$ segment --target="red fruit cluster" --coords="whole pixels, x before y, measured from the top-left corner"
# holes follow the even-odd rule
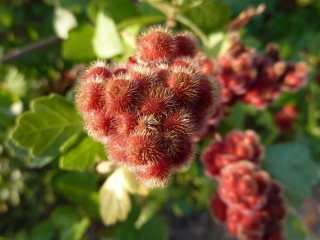
[[[243,132],[236,130],[231,132],[226,136],[224,140],[212,140],[207,148],[203,152],[201,156],[201,160],[205,166],[205,171],[207,176],[211,177],[220,178],[220,171],[225,167],[231,164],[244,160],[246,160],[258,165],[264,154],[264,147],[261,145],[259,137],[254,131],[248,130]]]
[[[209,176],[216,178],[219,182],[219,186],[216,193],[212,197],[210,201],[210,208],[215,219],[225,224],[230,234],[242,240],[283,240],[282,227],[282,221],[286,214],[285,205],[280,185],[271,179],[268,173],[259,167],[259,163],[263,149],[254,133],[250,131],[243,133],[237,131],[228,134],[224,141],[213,141],[201,156],[202,160],[206,166],[206,171]],[[255,158],[241,159],[234,147],[236,142],[241,146],[243,142],[247,143],[247,146],[251,144],[251,151],[255,152],[255,148],[257,155]],[[223,157],[220,157],[219,149],[223,149],[225,142],[229,142],[230,148],[234,150],[230,152]],[[241,151],[243,156],[249,151]],[[217,166],[221,161],[224,165]],[[224,162],[219,159],[226,159]]]
[[[294,105],[287,104],[283,106],[282,110],[276,113],[274,117],[275,123],[278,128],[281,132],[287,132],[291,130],[292,130],[294,121],[296,120],[297,116],[297,111]]]
[[[221,103],[215,114],[210,117],[203,135],[199,135],[194,141],[198,141],[214,132],[219,124],[222,118],[229,114],[225,106],[231,106],[238,101],[242,101],[246,104],[250,104],[257,109],[262,110],[274,102],[280,95],[282,91],[289,92],[296,91],[302,88],[306,84],[309,68],[304,62],[294,63],[285,61],[280,58],[278,50],[276,46],[271,44],[267,46],[265,54],[259,54],[252,48],[245,48],[241,43],[238,35],[233,35],[231,39],[232,44],[227,53],[223,55],[217,60],[209,58],[199,53],[197,57],[201,64],[201,71],[205,74],[210,74],[217,77],[222,86]]]
[[[238,38],[234,38],[233,41],[232,46],[227,53],[219,58],[219,65],[221,68],[218,78],[223,87],[222,94],[222,103],[224,104],[231,105],[238,100],[242,100],[244,103],[253,105],[256,109],[263,109],[273,103],[278,97],[282,91],[296,91],[303,87],[306,83],[308,71],[308,68],[306,64],[302,62],[296,64],[282,60],[280,58],[278,49],[273,45],[268,45],[266,49],[266,54],[262,54],[256,53],[254,49],[250,48],[245,48],[241,43]]]
[[[192,136],[203,131],[206,121],[213,113],[220,100],[220,84],[213,76],[201,73],[200,65],[195,57],[198,51],[197,38],[188,32],[173,34],[170,30],[160,27],[156,27],[149,30],[140,37],[136,54],[130,57],[126,63],[118,65],[110,66],[101,61],[93,63],[85,72],[77,88],[76,102],[80,113],[83,117],[85,128],[90,136],[106,145],[108,156],[115,164],[126,167],[135,173],[142,183],[149,187],[164,186],[168,181],[173,170],[185,167],[193,156],[193,149]]]
[[[232,105],[239,100],[252,105],[258,109],[264,109],[275,101],[279,96],[282,91],[290,92],[299,90],[306,84],[308,69],[307,65],[302,62],[296,63],[288,62],[281,59],[277,47],[271,44],[267,46],[265,54],[259,54],[252,48],[246,48],[242,45],[238,36],[233,36],[231,40],[232,44],[228,52],[220,57],[217,62],[211,62],[207,59],[202,61],[202,70],[207,73],[215,74],[222,85],[222,104],[227,105]]]
[[[226,205],[226,214],[225,223],[229,232],[240,239],[249,240],[281,240],[285,238],[282,235],[282,220],[284,219],[286,212],[283,198],[281,194],[281,188],[278,183],[271,180],[269,174],[252,163],[246,161],[242,161],[222,169],[220,185],[218,189],[219,195],[222,200]]]

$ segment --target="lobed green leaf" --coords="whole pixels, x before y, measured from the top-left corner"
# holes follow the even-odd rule
[[[12,137],[17,144],[22,147],[30,148],[32,155],[36,155],[39,157],[57,155],[60,151],[61,146],[72,136],[83,131],[81,120],[75,109],[74,104],[66,100],[63,97],[53,94],[46,97],[42,97],[32,101],[31,104],[31,111],[23,114],[18,118],[17,125],[13,132]]]
[[[220,2],[216,0],[204,0],[201,5],[195,8],[192,8],[188,13],[187,11],[186,16],[190,19],[192,19],[194,23],[206,33],[210,33],[222,28],[223,28],[226,23],[230,20],[231,14],[228,6],[223,4]]]
[[[295,142],[290,142],[286,143],[282,143],[269,147],[266,151],[266,159],[263,163],[263,167],[268,171],[285,186],[287,190],[302,198],[310,196],[312,186],[316,183],[318,179],[317,172],[317,168],[314,162],[311,157],[309,150],[306,146]]]
[[[105,151],[103,145],[93,140],[84,134],[80,134],[73,139],[66,145],[61,148],[64,153],[65,149],[67,152],[61,156],[60,161],[60,168],[68,170],[85,170],[88,168],[93,166],[96,161],[101,160],[105,160],[106,158]]]

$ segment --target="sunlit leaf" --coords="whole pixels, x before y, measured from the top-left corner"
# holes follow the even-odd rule
[[[116,166],[115,166],[113,162],[109,161],[99,161],[96,165],[95,169],[97,172],[97,173],[101,174],[105,174],[110,172],[114,170]]]
[[[97,14],[96,26],[95,29],[95,34],[93,38],[93,47],[96,54],[99,58],[103,58],[105,59],[113,57],[113,56],[121,54],[123,50],[122,44],[114,22],[108,15],[101,11]]]
[[[27,90],[27,84],[24,75],[18,71],[18,69],[14,67],[10,67],[6,76],[5,75],[6,88],[16,95],[21,96],[25,95],[25,94]]]
[[[69,11],[60,7],[56,7],[54,11],[54,20],[53,25],[54,23],[54,29],[57,35],[58,36],[63,39],[68,39],[69,35],[69,31],[77,26],[77,21],[74,15]]]
[[[131,193],[133,194],[146,195],[149,193],[148,189],[139,182],[137,181],[136,176],[132,173],[123,169],[122,170],[123,180],[123,184],[126,189]]]
[[[126,219],[131,209],[131,203],[128,191],[123,184],[124,179],[123,176],[123,168],[118,168],[105,182],[100,189],[100,213],[104,224],[109,225],[116,223],[118,220],[122,221]]]
[[[134,175],[123,168],[117,168],[113,173],[105,182],[100,189],[100,213],[102,217],[103,222],[107,225],[114,224],[119,220],[121,221],[126,219],[131,209],[131,203],[129,193],[135,194],[146,195],[149,191],[137,181]]]
[[[229,49],[231,45],[230,36],[229,34],[221,31],[217,32],[210,34],[208,38],[208,42],[207,51],[210,56],[214,57],[218,57],[226,53],[228,49]]]

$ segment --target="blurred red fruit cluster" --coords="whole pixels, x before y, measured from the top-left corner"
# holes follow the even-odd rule
[[[200,54],[198,56],[201,66],[202,73],[212,75],[217,77],[222,86],[221,104],[213,115],[208,119],[206,131],[201,135],[196,136],[195,141],[198,141],[207,136],[211,135],[216,129],[223,117],[228,115],[228,110],[226,107],[234,105],[238,101],[251,105],[261,111],[270,105],[280,96],[281,92],[293,92],[299,90],[306,84],[309,71],[308,65],[302,62],[294,63],[285,61],[281,59],[277,47],[270,43],[266,48],[266,54],[258,54],[255,49],[244,47],[240,41],[239,35],[235,34],[231,36],[231,46],[227,53],[216,59],[210,59]],[[286,131],[290,129],[291,123],[286,130],[284,124],[289,123],[288,116],[278,116],[276,121],[281,131]]]
[[[270,43],[266,48],[266,54],[258,54],[253,48],[245,48],[237,35],[232,38],[232,45],[226,54],[222,55],[218,60],[218,64],[220,70],[217,76],[222,85],[222,104],[231,105],[240,100],[247,104],[251,104],[258,109],[264,109],[275,101],[279,96],[282,91],[290,92],[300,90],[306,83],[308,71],[308,67],[304,62],[294,63],[285,61],[281,59],[277,47]]]
[[[208,177],[219,178],[220,176],[220,171],[225,167],[229,165],[240,161],[245,160],[252,162],[255,164],[259,164],[264,154],[264,147],[261,145],[259,136],[252,130],[248,130],[244,132],[238,130],[234,130],[227,135],[224,140],[212,140],[209,145],[202,153],[201,158],[202,162],[205,166],[205,172]]]
[[[205,170],[208,176],[216,179],[220,182],[216,193],[211,197],[210,206],[213,216],[219,221],[225,224],[230,234],[244,240],[283,240],[282,230],[282,221],[286,214],[285,204],[282,194],[282,190],[279,184],[272,180],[268,173],[260,168],[260,164],[263,154],[263,147],[260,143],[258,136],[252,131],[241,132],[239,131],[233,131],[227,135],[224,140],[216,141],[212,141],[206,150],[201,154],[201,159],[205,166]]]
[[[173,170],[185,167],[191,159],[194,152],[192,140],[193,135],[203,133],[208,118],[213,115],[215,109],[220,103],[220,84],[211,74],[202,74],[200,64],[196,57],[199,50],[197,40],[194,35],[188,32],[173,34],[171,30],[160,27],[149,28],[139,39],[137,51],[126,63],[109,66],[104,61],[98,61],[92,64],[86,71],[77,87],[76,101],[79,113],[83,116],[85,128],[88,134],[105,145],[109,157],[115,164],[126,167],[135,174],[142,183],[149,187],[166,186]]]
[[[275,119],[275,123],[278,129],[282,132],[287,132],[292,130],[293,128],[293,124],[297,117],[297,111],[294,105],[287,104],[283,106],[283,107],[280,111],[276,113],[274,119]]]

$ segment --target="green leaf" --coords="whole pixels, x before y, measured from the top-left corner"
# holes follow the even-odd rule
[[[115,0],[111,1],[99,0],[94,0],[96,1],[91,1],[91,2],[88,9],[88,14],[92,21],[96,21],[98,15],[101,11],[108,14],[113,20],[116,24],[124,20],[137,17],[141,15],[138,9],[131,1],[127,0]]]
[[[206,51],[208,54],[209,55],[213,57],[218,57],[226,53],[230,46],[231,45],[230,36],[229,34],[221,31],[210,34],[208,37],[208,45]]]
[[[75,223],[74,223],[69,227],[64,229],[61,234],[59,239],[64,240],[80,240],[86,231],[90,224],[90,222],[88,218],[86,216],[79,221]]]
[[[222,2],[228,5],[229,5],[232,10],[233,13],[238,14],[248,7],[248,6],[252,7],[256,7],[263,1],[257,0],[244,0],[240,1],[230,0],[222,0]],[[264,1],[262,2],[266,5],[267,9],[274,10],[274,8],[278,2],[276,1],[278,0],[267,0],[269,1]]]
[[[0,58],[1,60],[4,54],[4,47],[0,45]]]
[[[28,235],[26,230],[25,229],[21,229],[23,230],[18,231],[15,235],[13,239],[14,240],[26,240],[30,239]]]
[[[205,46],[207,47],[208,45],[208,39],[204,32],[195,24],[194,23],[191,19],[189,19],[186,17],[182,15],[177,15],[174,19],[183,24],[189,28],[199,37],[204,45]]]
[[[264,126],[271,131],[274,131],[278,128],[275,125],[273,113],[270,111],[266,109],[265,110],[260,112],[257,119],[257,123],[263,126]]]
[[[46,4],[54,6],[59,5],[59,0],[43,0]]]
[[[54,189],[64,195],[68,199],[72,202],[81,206],[82,206],[85,211],[95,218],[99,218],[99,207],[98,192],[96,192],[96,175],[89,173],[83,173],[71,172],[60,175],[54,177],[52,185],[53,185]]]
[[[133,24],[129,25],[125,25],[127,26],[121,30],[121,38],[123,45],[124,49],[124,53],[122,55],[118,56],[113,60],[119,62],[123,62],[127,61],[130,56],[133,55],[136,49],[137,45],[137,40],[136,42],[137,36],[138,36],[141,29],[140,25],[138,24]]]
[[[31,235],[30,239],[35,240],[49,240],[54,239],[55,233],[56,231],[52,222],[50,221],[52,220],[46,220],[48,221],[44,221],[39,224],[31,230]]]
[[[51,219],[53,220],[54,224],[60,228],[61,228],[60,238],[58,239],[65,240],[74,240],[81,239],[81,238],[85,232],[89,225],[89,219],[85,217],[81,219],[81,217],[80,213],[78,209],[70,206],[65,205],[61,205],[56,208],[52,214]]]
[[[282,143],[269,147],[266,152],[266,159],[263,163],[263,167],[268,171],[284,185],[289,191],[302,198],[308,197],[311,193],[311,188],[318,181],[316,166],[311,158],[310,153],[307,147],[298,143],[294,142],[290,142],[288,143]]]
[[[60,148],[72,135],[82,132],[82,126],[81,119],[75,109],[74,104],[57,95],[53,94],[47,97],[42,97],[32,101],[30,106],[31,111],[23,114],[18,118],[17,125],[13,132],[12,137],[21,147],[31,148],[31,151],[34,156],[49,156],[56,155],[60,152]]]
[[[148,4],[149,4],[155,8],[163,13],[168,19],[173,18],[177,15],[190,9],[195,8],[201,5],[203,2],[202,0],[184,1],[173,2],[165,1],[151,0],[147,0]],[[143,8],[145,8],[144,5]]]
[[[29,157],[29,153],[28,149],[22,148],[17,145],[15,141],[14,142],[12,138],[8,138],[5,143],[5,147],[11,157],[16,157],[24,159],[27,159]],[[11,136],[10,132],[8,135]]]
[[[140,209],[136,201],[132,198],[131,204],[132,202],[132,208],[126,220],[126,221],[121,222],[117,222],[117,224],[116,225],[119,230],[117,236],[113,239],[116,240],[124,240],[131,239],[134,235],[136,239],[140,239],[141,233],[139,230],[134,227],[134,224],[137,219],[139,215]]]
[[[156,240],[167,240],[168,238],[168,228],[163,218],[159,216],[154,216],[153,218],[144,225],[142,227],[140,230],[141,232],[141,240],[147,240],[151,239]]]
[[[9,28],[12,24],[14,17],[13,13],[11,9],[5,6],[0,6],[0,30],[4,29]],[[5,5],[4,3],[3,5]]]
[[[136,228],[135,223],[139,217],[139,213],[140,209],[135,200],[132,201],[132,209],[126,221],[122,222],[118,222],[116,226],[119,228],[118,235],[113,239],[118,240],[123,240],[132,239],[132,236],[134,236],[134,239],[145,240],[168,240],[168,230],[167,225],[163,218],[159,216],[153,216],[152,218],[148,218],[148,221],[142,225],[139,229]]]
[[[19,104],[19,98],[14,94],[8,90],[4,88],[0,88],[0,120],[1,118],[0,124],[0,128],[6,128],[13,124],[14,122],[15,115],[13,109],[14,111],[14,103]]]
[[[76,208],[69,206],[65,205],[61,205],[54,209],[51,217],[55,225],[60,226],[69,226],[80,219],[80,215],[78,210]]]
[[[201,5],[195,8],[193,8],[188,12],[185,14],[188,18],[192,19],[194,23],[206,33],[210,33],[222,28],[223,28],[226,23],[230,20],[231,14],[228,6],[227,6],[216,0],[204,0]]]
[[[123,49],[119,34],[118,34],[114,21],[107,15],[104,12],[100,11],[97,15],[96,23],[95,34],[93,38],[93,47],[96,54],[99,58],[107,59],[120,54],[123,52]]]
[[[148,201],[141,209],[138,219],[135,221],[134,225],[136,229],[140,229],[144,224],[150,220],[155,213],[159,210],[161,206],[156,202],[152,201]]]
[[[83,24],[78,27],[79,28],[74,29],[69,32],[69,39],[63,42],[63,54],[65,59],[74,62],[81,62],[92,61],[96,59],[96,55],[95,55],[92,42],[92,38],[94,34],[94,29],[91,25],[87,24]]]
[[[126,19],[121,22],[118,25],[117,23],[117,28],[118,30],[122,30],[124,28],[129,27],[132,25],[139,25],[140,28],[140,25],[147,25],[154,24],[158,22],[166,20],[164,15],[157,14],[159,15],[151,15],[141,16],[133,18]]]
[[[297,217],[292,214],[289,214],[286,219],[285,222],[285,233],[286,239],[294,240],[298,240],[307,239],[306,236],[303,224],[301,223]]]
[[[141,12],[143,16],[154,15],[158,15],[162,13],[157,9],[153,7],[147,2],[139,1],[139,9]]]
[[[62,8],[68,9],[77,13],[78,13],[84,10],[86,7],[89,1],[90,0],[57,0]]]
[[[6,88],[10,90],[13,94],[14,93],[19,96],[24,96],[27,90],[27,85],[23,74],[20,73],[17,68],[13,67],[10,67],[8,70],[7,74],[5,77],[5,84]]]
[[[105,160],[106,158],[105,151],[103,145],[93,140],[84,134],[80,134],[73,142],[68,143],[69,146],[64,146],[61,150],[67,152],[61,156],[60,161],[60,168],[71,170],[85,170],[93,166],[96,161],[101,160]]]
[[[37,157],[37,156],[35,157],[31,157],[29,160],[29,167],[34,168],[41,168],[48,164],[56,158],[56,156],[41,156]]]
[[[236,103],[231,109],[231,114],[229,114],[226,118],[227,121],[232,124],[235,128],[240,129],[242,128],[245,117],[245,114],[242,107],[243,104],[239,103]]]
[[[179,14],[181,11],[181,9],[175,6],[168,2],[164,1],[157,1],[149,0],[148,3],[149,4],[163,13],[167,18],[171,18],[171,19],[175,17],[175,15]]]

